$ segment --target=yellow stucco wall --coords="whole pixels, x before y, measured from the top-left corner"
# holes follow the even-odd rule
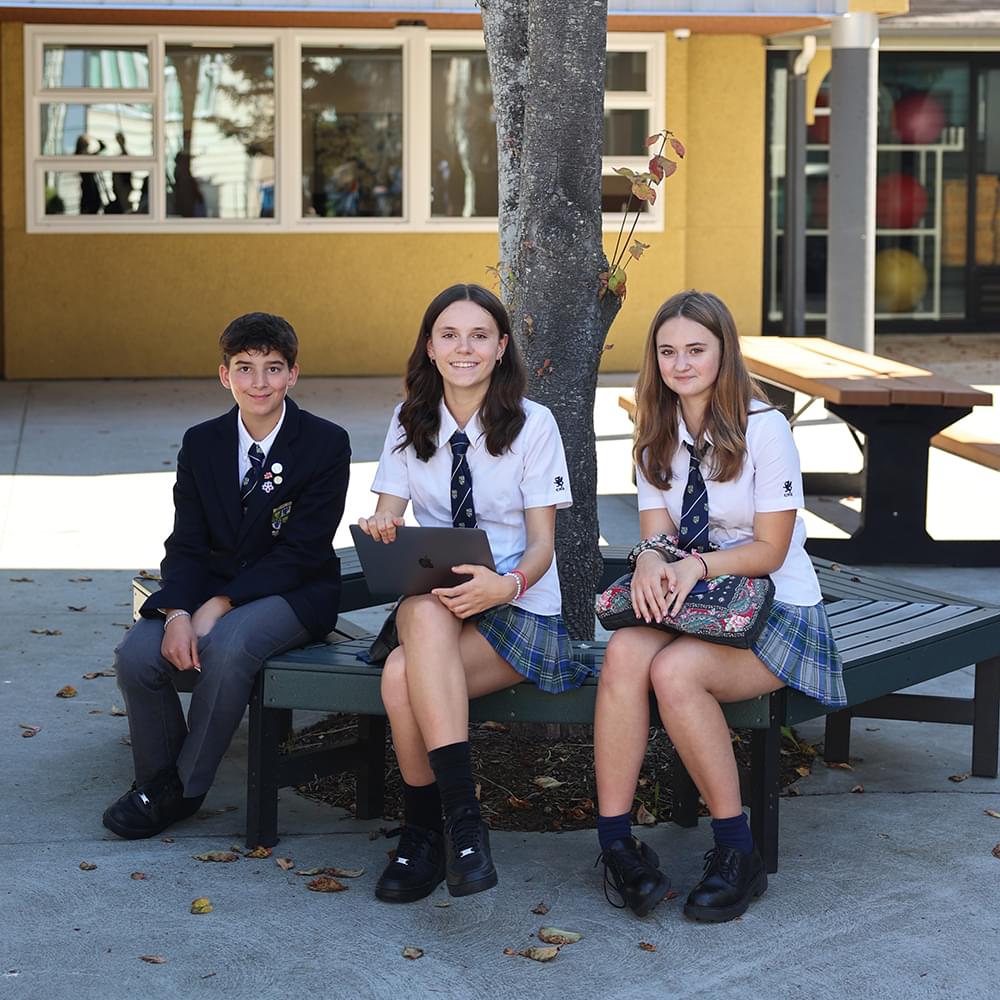
[[[216,336],[231,317],[254,308],[279,312],[295,325],[303,344],[303,370],[311,374],[384,374],[401,372],[424,306],[438,290],[456,280],[487,281],[484,268],[498,259],[494,234],[31,234],[25,233],[23,118],[24,114],[22,25],[0,24],[0,108],[4,117],[3,178],[5,375],[8,379],[204,375],[216,368]],[[634,370],[650,317],[662,300],[684,286],[712,289],[727,299],[743,332],[758,334],[761,316],[765,52],[760,37],[707,35],[680,41],[667,35],[667,125],[686,142],[689,152],[678,173],[660,188],[666,203],[666,232],[640,234],[652,248],[629,268],[629,295],[610,335],[604,370]]]

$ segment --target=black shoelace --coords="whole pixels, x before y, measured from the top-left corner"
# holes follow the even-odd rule
[[[614,863],[609,862],[610,852],[602,851],[595,861],[594,868],[603,861],[604,865],[604,894],[609,904],[616,908],[623,909],[627,906],[624,893],[624,886],[631,877],[642,873],[649,867],[637,849],[634,854],[630,852],[616,854]],[[614,901],[609,894],[609,887],[617,894],[621,901],[620,903]]]
[[[482,850],[482,825],[480,817],[473,815],[466,815],[455,822],[451,833],[456,857],[460,858]]]
[[[715,845],[704,854],[704,865],[702,881],[717,871],[725,881],[734,885],[738,876],[738,852],[734,849],[728,849]]]
[[[406,825],[385,832],[387,839],[398,835],[400,839],[396,849],[396,856],[394,860],[398,863],[401,858],[405,861],[419,859],[427,853],[430,843],[430,839],[422,829]]]

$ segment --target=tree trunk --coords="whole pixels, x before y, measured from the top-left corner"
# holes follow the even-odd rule
[[[561,430],[570,473],[574,505],[557,516],[556,551],[562,587],[564,619],[573,638],[594,637],[593,600],[601,566],[598,544],[596,443],[593,422],[598,368],[607,333],[621,303],[615,295],[600,296],[600,274],[609,270],[602,243],[601,167],[607,14],[606,0],[581,0],[559,5],[543,0],[480,0],[497,116],[499,181],[500,277],[518,341],[528,366],[529,396],[551,409]]]

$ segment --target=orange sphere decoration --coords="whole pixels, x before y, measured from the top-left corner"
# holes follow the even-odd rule
[[[892,126],[902,143],[913,144],[932,144],[937,142],[946,124],[946,118],[942,104],[925,92],[910,93],[896,102],[892,112]]]
[[[922,300],[927,290],[928,276],[924,266],[916,255],[900,248],[888,248],[877,253],[875,263],[875,291],[877,311],[890,313],[913,312]]]
[[[877,227],[883,229],[910,229],[916,227],[927,211],[929,200],[925,188],[913,177],[907,174],[894,173],[886,176],[878,181],[876,189],[876,219]]]

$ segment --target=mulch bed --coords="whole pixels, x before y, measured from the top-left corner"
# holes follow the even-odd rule
[[[562,727],[488,722],[471,727],[473,767],[483,813],[492,829],[535,832],[594,828],[596,824],[592,732],[588,726]],[[635,822],[648,825],[669,820],[672,806],[670,780],[675,758],[673,747],[663,731],[652,728],[633,811]],[[325,746],[357,735],[357,716],[338,714],[294,734],[291,745],[295,750]],[[799,794],[793,783],[810,772],[817,750],[786,730],[781,753],[783,795]],[[346,773],[315,780],[298,788],[301,794],[354,812],[355,781],[352,774]],[[387,739],[385,819],[398,821],[402,816],[401,779],[390,744]],[[748,778],[750,762],[750,730],[733,730],[734,750],[744,779]]]

